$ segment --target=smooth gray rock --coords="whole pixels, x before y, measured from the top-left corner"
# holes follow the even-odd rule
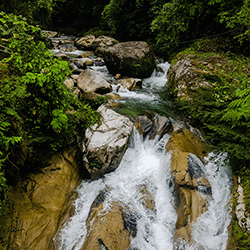
[[[77,84],[79,88],[80,89],[84,92],[94,92],[100,94],[104,94],[110,92],[111,92],[112,88],[111,86],[98,72],[91,69],[86,69],[85,71],[84,69],[77,79]]]
[[[129,145],[130,137],[132,133],[133,128],[133,124],[130,119],[117,113],[113,110],[109,109],[102,105],[98,108],[98,112],[102,115],[102,124],[99,128],[97,124],[87,129],[85,134],[86,140],[83,148],[84,156],[84,164],[90,175],[92,180],[100,178],[103,174],[111,172],[115,170],[118,166],[125,152]]]

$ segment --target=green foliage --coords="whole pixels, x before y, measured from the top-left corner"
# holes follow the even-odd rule
[[[79,33],[82,35],[89,30],[95,27],[99,27],[100,30],[105,30],[106,28],[102,19],[101,18],[101,14],[104,8],[109,2],[109,0],[98,1],[96,0],[91,1],[85,0],[54,0],[53,3],[52,21],[51,26],[62,32],[75,33],[77,36]]]
[[[246,3],[250,0],[240,1],[233,0],[229,1],[221,0],[199,1],[187,0],[189,1],[179,0],[172,0],[164,4],[163,7],[156,10],[156,16],[152,23],[152,29],[156,36],[157,44],[164,44],[165,48],[172,52],[178,50],[183,46],[189,46],[193,40],[200,39],[200,38],[227,32],[228,42],[233,45],[232,47],[236,52],[236,49],[240,50],[244,50],[244,46],[235,46],[232,37],[241,37],[242,33],[239,28],[235,29],[238,23],[240,27],[245,27],[244,37],[248,36],[248,31],[246,31],[246,27],[249,27],[249,10]]]
[[[42,37],[40,28],[28,24],[24,18],[11,14],[7,14],[0,12],[0,22],[1,38],[0,43],[2,51],[0,55],[0,117],[1,121],[0,126],[0,161],[2,165],[2,171],[0,175],[0,184],[4,191],[5,180],[3,174],[4,170],[8,182],[12,181],[16,178],[15,173],[23,174],[30,171],[35,171],[35,168],[44,166],[49,159],[50,154],[72,143],[78,138],[82,136],[84,130],[99,120],[99,115],[88,104],[77,99],[67,88],[64,84],[65,77],[71,73],[67,62],[54,58],[53,54],[49,51],[41,40]]]
[[[236,11],[238,12],[232,12],[232,10],[224,11],[220,13],[220,22],[222,23],[226,23],[227,28],[233,29],[234,39],[236,39],[240,44],[245,46],[245,42],[249,42],[250,38],[250,25],[249,21],[250,11],[250,1],[248,0],[244,0],[244,4]]]
[[[201,75],[206,82],[210,83],[211,87],[197,88],[198,89],[187,88],[187,93],[191,100],[179,100],[178,103],[187,116],[192,116],[192,123],[206,131],[207,138],[212,144],[213,149],[217,149],[228,152],[230,156],[231,165],[236,172],[250,164],[250,155],[245,152],[250,152],[250,119],[249,115],[250,99],[249,72],[250,62],[249,58],[241,56],[236,56],[232,54],[221,54],[219,57],[218,54],[211,55],[211,54],[193,51],[192,53],[196,54],[196,59],[194,60],[199,68],[206,72]],[[204,60],[212,64],[211,70],[202,63]],[[220,67],[217,66],[218,60],[221,62]],[[183,51],[182,56],[186,53]]]
[[[146,0],[135,0],[131,1],[127,0],[111,0],[109,4],[105,6],[102,16],[111,30],[111,34],[118,38],[122,40],[137,39],[144,39],[150,36],[150,25],[153,18],[153,14],[151,10],[152,6],[152,1]]]
[[[53,0],[33,0],[29,1],[13,0],[12,1],[6,0],[2,0],[0,6],[0,11],[3,11],[7,13],[13,13],[16,15],[20,15],[24,16],[29,19],[29,22],[36,23],[38,23],[44,26],[48,25],[49,24],[51,20],[52,8],[52,4]]]
[[[246,250],[250,249],[250,237],[249,233],[245,232],[242,231],[238,224],[237,220],[236,219],[233,223],[233,241],[237,248],[236,249],[242,250]]]

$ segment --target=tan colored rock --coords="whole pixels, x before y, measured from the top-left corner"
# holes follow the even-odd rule
[[[58,33],[54,31],[44,30],[42,30],[42,32],[45,36],[47,38],[51,38],[55,37]]]
[[[115,77],[116,81],[117,80],[121,78],[121,74],[116,74]]]
[[[130,234],[128,230],[124,229],[124,224],[123,215],[121,211],[124,209],[121,205],[116,204],[112,204],[108,213],[99,213],[102,209],[102,205],[93,211],[91,215],[88,219],[86,223],[88,232],[85,241],[83,245],[82,250],[100,250],[104,248],[111,250],[127,250],[130,246]],[[92,222],[93,218],[95,220]]]
[[[101,47],[112,46],[120,42],[115,39],[107,36],[101,35],[102,36],[97,37],[93,43],[93,48],[96,49],[96,48]]]
[[[75,150],[71,150],[54,156],[51,161],[51,165],[41,170],[41,173],[37,174],[30,174],[25,182],[20,183],[17,187],[11,190],[9,195],[12,212],[14,217],[13,220],[12,230],[9,234],[9,242],[8,242],[10,249],[23,250],[30,250],[53,249],[53,238],[55,234],[61,227],[61,222],[65,221],[65,217],[68,212],[72,215],[72,202],[71,197],[76,198],[75,191],[80,183],[80,179],[77,166],[75,160]]]
[[[108,188],[100,192],[93,203],[92,203],[87,221],[86,220],[87,234],[81,250],[100,250],[104,249],[115,250],[126,250],[130,248],[130,242],[132,238],[136,236],[137,230],[136,224],[135,220],[128,209],[124,204],[117,202],[112,202],[106,211],[102,206],[108,192]]]
[[[131,91],[134,90],[138,89],[142,87],[142,80],[137,78],[127,78],[123,79],[120,79],[117,84],[119,84],[123,87],[126,88]]]
[[[181,129],[171,133],[171,136],[166,146],[167,150],[172,152],[171,159],[171,171],[176,190],[175,190],[177,197],[176,208],[178,216],[174,238],[175,243],[177,246],[180,239],[184,240],[189,243],[192,242],[192,223],[196,222],[199,216],[207,210],[207,204],[211,197],[211,187],[203,172],[201,159],[203,159],[205,150],[206,149],[200,138],[196,136],[187,129]]]
[[[110,84],[102,77],[100,73],[91,69],[86,69],[81,73],[77,79],[77,84],[79,88],[80,89],[84,92],[94,92],[100,94],[104,94],[110,92],[111,92],[112,88]]]
[[[81,65],[81,68],[85,68],[84,67],[86,68],[86,66],[92,66],[94,62],[90,58],[86,57],[82,57],[84,58],[75,58],[68,60],[71,62],[76,64],[77,65]]]
[[[85,50],[90,50],[92,49],[92,45],[96,38],[94,37],[96,36],[90,35],[84,37],[78,38],[75,40],[75,44],[77,48],[82,50],[87,49]]]
[[[114,93],[106,93],[108,94],[104,95],[112,100],[119,100],[121,98],[118,94]]]
[[[167,151],[169,151],[175,149],[179,149],[180,151],[185,152],[191,153],[197,156],[198,158],[203,159],[205,155],[204,154],[205,150],[206,152],[206,147],[204,143],[202,142],[200,138],[195,135],[188,129],[183,128],[185,129],[178,130],[173,133],[171,133],[171,137],[168,142],[167,145]]]
[[[142,185],[138,187],[139,191],[140,192],[142,196],[141,201],[144,207],[150,210],[154,211],[155,209],[155,203],[153,195],[149,192],[146,186],[147,185]]]
[[[74,80],[71,78],[69,78],[65,80],[64,83],[67,87],[68,88],[73,88],[74,86]]]

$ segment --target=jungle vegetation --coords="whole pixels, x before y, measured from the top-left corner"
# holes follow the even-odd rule
[[[213,54],[220,54],[226,59],[231,70],[217,72],[214,77],[206,79],[217,86],[208,92],[197,93],[197,101],[192,103],[178,101],[179,108],[192,117],[192,123],[207,131],[208,139],[215,149],[227,151],[233,167],[236,172],[246,174],[250,167],[250,73],[249,69],[250,41],[250,0],[168,0],[105,0],[101,1],[73,0],[2,0],[0,4],[0,161],[0,213],[1,213],[8,185],[13,185],[16,176],[21,176],[30,171],[35,171],[34,166],[40,167],[45,164],[48,152],[55,152],[81,138],[83,130],[99,120],[98,114],[88,103],[80,101],[71,94],[63,84],[64,80],[71,72],[66,62],[53,58],[40,29],[50,29],[76,35],[92,34],[97,35],[103,34],[111,36],[121,41],[130,40],[145,40],[153,47],[156,54],[162,57],[175,60],[180,53],[194,53],[200,56],[207,57]]]

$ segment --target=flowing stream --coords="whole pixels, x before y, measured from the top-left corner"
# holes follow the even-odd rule
[[[231,175],[230,168],[225,165],[226,154],[221,154],[215,155],[211,153],[205,160],[205,164],[202,165],[203,170],[212,187],[212,199],[209,201],[208,210],[199,217],[197,222],[193,226],[193,236],[194,242],[191,246],[184,243],[176,247],[173,242],[175,227],[177,216],[174,206],[174,187],[170,171],[170,166],[171,152],[166,153],[165,146],[169,138],[168,134],[164,135],[162,139],[157,138],[150,140],[144,138],[134,129],[133,135],[129,146],[119,166],[114,172],[107,174],[101,179],[94,181],[83,181],[78,190],[79,197],[75,202],[75,214],[71,219],[63,228],[61,232],[61,244],[60,249],[69,250],[80,250],[83,244],[87,231],[85,222],[88,216],[91,205],[100,191],[105,190],[107,187],[109,191],[103,205],[104,209],[103,213],[109,210],[111,203],[115,201],[125,205],[134,216],[133,220],[137,225],[137,232],[136,237],[132,239],[131,245],[131,249],[138,250],[165,250],[178,249],[195,250],[199,249],[210,250],[222,250],[226,249],[228,234],[228,227],[231,222],[229,201],[231,193]],[[119,101],[123,108],[136,110],[144,108],[156,111],[160,110],[161,115],[171,115],[173,121],[174,119],[171,110],[171,103],[161,98],[161,94],[166,83],[166,76],[169,65],[168,63],[160,63],[157,65],[164,69],[162,73],[155,71],[150,78],[143,80],[143,86],[141,90],[132,92],[126,89],[120,88],[118,94],[123,98]],[[154,199],[154,209],[149,209],[143,205],[143,198],[140,189],[145,186]],[[112,77],[109,75],[105,66],[92,66],[92,68],[100,72],[109,82],[113,81]],[[116,92],[118,86],[114,85],[112,90]],[[163,112],[162,106],[166,107]]]

